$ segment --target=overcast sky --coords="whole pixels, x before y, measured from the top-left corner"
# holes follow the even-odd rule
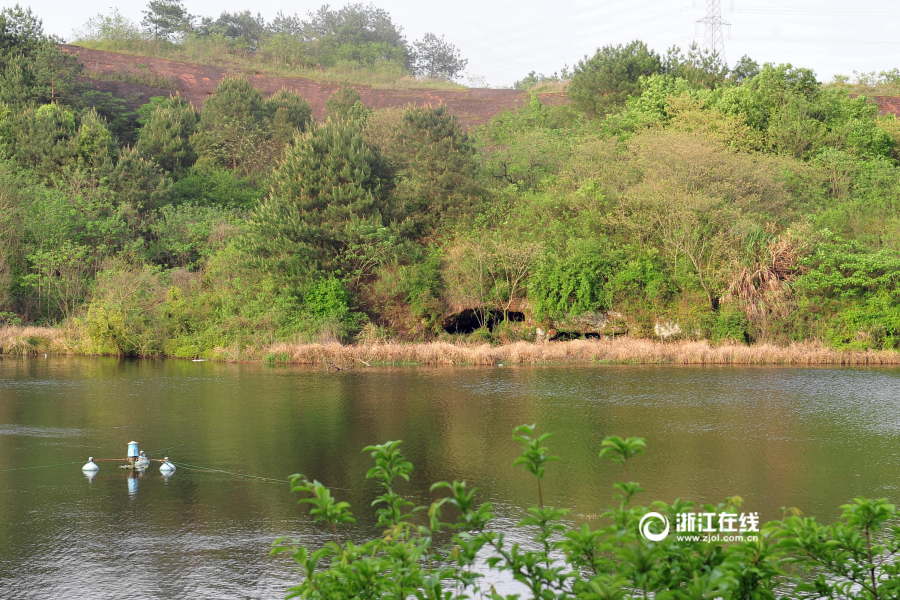
[[[483,79],[491,86],[508,86],[532,70],[549,74],[584,57],[601,46],[641,39],[661,53],[674,44],[685,48],[694,39],[703,40],[703,25],[696,23],[705,16],[708,0],[455,0],[440,2],[403,0],[381,0],[374,3],[389,12],[411,42],[427,32],[445,35],[469,59],[468,76]],[[900,3],[881,0],[721,0],[722,16],[731,26],[726,28],[725,53],[730,65],[746,53],[759,62],[788,63],[814,69],[821,81],[830,81],[833,75],[900,68]],[[143,3],[105,0],[23,0],[43,18],[46,31],[71,39],[72,33],[89,17],[117,6],[123,14],[139,22]],[[319,2],[290,3],[277,0],[184,0],[191,14],[216,16],[224,10],[235,11],[250,8],[270,20],[279,10],[302,15],[321,6]],[[330,3],[333,8],[345,5],[342,1]]]

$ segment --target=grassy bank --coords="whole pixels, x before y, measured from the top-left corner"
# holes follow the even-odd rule
[[[683,341],[667,342],[623,337],[612,339],[539,343],[519,342],[503,345],[474,344],[438,342],[422,343],[389,343],[353,345],[331,344],[276,344],[265,348],[217,349],[213,359],[228,362],[257,362],[314,365],[344,370],[375,365],[398,364],[443,365],[548,364],[604,363],[615,364],[672,364],[795,365],[900,365],[900,352],[887,350],[843,351],[827,348],[817,343],[800,343],[783,346],[768,344],[745,345],[737,344],[712,345],[706,341]],[[44,353],[63,355],[83,354],[77,334],[63,329],[34,327],[7,326],[0,328],[0,355],[34,355]]]

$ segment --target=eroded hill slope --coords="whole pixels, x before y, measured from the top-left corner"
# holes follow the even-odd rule
[[[220,67],[179,62],[89,49],[63,44],[63,50],[77,55],[88,72],[108,74],[121,73],[134,75],[136,79],[152,74],[159,78],[174,81],[179,94],[199,108],[223,78],[231,73]],[[502,111],[514,108],[529,99],[528,92],[506,89],[470,89],[459,91],[420,89],[395,90],[377,89],[360,85],[354,85],[365,105],[372,108],[380,108],[410,104],[419,105],[446,105],[466,128],[483,123]],[[318,120],[324,118],[326,101],[341,85],[333,83],[322,83],[303,78],[271,77],[258,74],[248,77],[252,85],[266,94],[272,94],[284,88],[299,94],[310,103],[314,115]],[[130,83],[87,77],[97,89],[110,92],[132,104],[142,104],[152,96],[168,95],[171,90]],[[548,105],[566,102],[565,94],[541,94],[541,100]]]

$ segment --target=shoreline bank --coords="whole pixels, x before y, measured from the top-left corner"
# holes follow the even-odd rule
[[[753,345],[733,344],[713,345],[706,341],[662,341],[622,337],[597,340],[577,340],[541,343],[519,342],[496,346],[435,341],[424,343],[382,343],[362,345],[277,343],[263,348],[246,348],[239,351],[222,348],[214,350],[208,360],[227,362],[259,362],[324,366],[340,370],[377,365],[417,364],[422,365],[464,365],[487,366],[499,364],[563,364],[596,363],[622,364],[771,365],[900,365],[900,352],[889,350],[834,350],[815,342],[794,343],[784,347],[763,343]],[[91,355],[80,351],[76,342],[68,337],[66,330],[46,327],[0,326],[0,356],[69,355]]]

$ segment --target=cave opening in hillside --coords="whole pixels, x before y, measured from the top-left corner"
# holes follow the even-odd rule
[[[442,326],[445,332],[452,334],[471,334],[484,325],[490,332],[505,320],[503,311],[492,310],[484,312],[474,309],[466,309],[443,318]],[[525,322],[525,314],[517,311],[508,311],[506,315],[507,322]]]

